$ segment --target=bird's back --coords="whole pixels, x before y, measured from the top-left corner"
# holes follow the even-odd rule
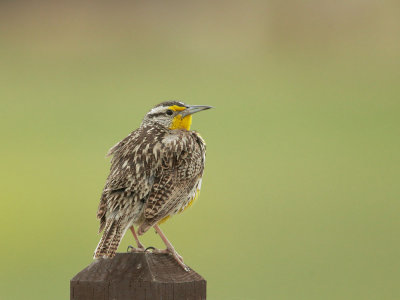
[[[202,138],[194,131],[180,130],[169,130],[160,125],[152,124],[152,126],[143,125],[108,151],[112,156],[110,172],[102,194],[97,215],[100,220],[100,231],[106,230],[103,236],[104,243],[100,242],[96,250],[95,256],[113,256],[123,234],[133,224],[139,225],[139,234],[143,233],[156,224],[172,215],[182,211],[193,202],[200,190],[205,161],[205,144]],[[118,242],[111,248],[105,247],[119,238]],[[109,232],[111,237],[104,237]]]

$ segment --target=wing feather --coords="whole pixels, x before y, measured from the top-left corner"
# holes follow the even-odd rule
[[[202,140],[199,140],[196,133],[184,131],[175,131],[174,134],[169,136],[162,141],[167,155],[163,155],[162,172],[156,174],[153,186],[146,203],[146,207],[144,212],[145,222],[139,229],[139,233],[142,234],[149,228],[161,220],[182,210],[190,202],[197,192],[197,186],[201,181],[204,165],[205,146]]]
[[[109,155],[112,155],[110,171],[100,201],[98,209],[97,216],[100,220],[100,231],[103,229],[108,218],[122,216],[135,217],[131,215],[135,210],[135,205],[146,199],[152,188],[156,171],[161,163],[161,157],[156,149],[161,149],[160,143],[163,131],[142,127],[133,132],[127,137],[110,149]]]
[[[171,131],[161,128],[151,128],[141,127],[109,150],[109,154],[112,155],[110,173],[107,179],[101,198],[97,215],[100,220],[100,231],[103,229],[109,218],[119,219],[121,217],[133,218],[132,212],[135,212],[135,206],[141,205],[145,221],[139,229],[140,234],[161,220],[179,211],[182,205],[186,205],[190,199],[185,199],[193,192],[195,184],[200,181],[203,172],[204,164],[205,146],[202,140],[195,132],[176,130]],[[186,204],[181,204],[182,200],[186,201]]]

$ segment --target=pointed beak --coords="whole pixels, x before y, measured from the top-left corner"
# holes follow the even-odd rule
[[[198,112],[212,108],[213,108],[212,106],[196,105],[190,105],[184,110],[179,114],[183,117],[181,118],[183,118],[189,115],[191,115]]]

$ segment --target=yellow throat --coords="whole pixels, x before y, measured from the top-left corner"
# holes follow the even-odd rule
[[[179,113],[177,116],[175,116],[172,122],[170,129],[172,130],[177,129],[181,129],[190,130],[191,125],[192,121],[192,115],[189,115],[183,118],[182,117]],[[182,111],[186,109],[185,107],[181,107],[176,105],[172,106],[171,106],[168,108],[174,111]]]

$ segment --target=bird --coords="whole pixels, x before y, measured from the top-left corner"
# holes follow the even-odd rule
[[[191,130],[192,114],[213,108],[205,105],[188,105],[179,101],[165,101],[155,106],[145,115],[139,128],[132,132],[108,151],[107,156],[111,156],[111,167],[100,200],[96,216],[100,220],[99,233],[104,232],[94,252],[94,258],[111,258],[115,256],[118,245],[129,228],[138,246],[132,250],[138,252],[147,250],[138,238],[153,227],[166,246],[164,250],[152,248],[155,253],[169,253],[187,272],[189,269],[161,229],[159,225],[171,217],[182,212],[192,205],[199,195],[205,163],[206,147],[205,142],[198,132]]]

